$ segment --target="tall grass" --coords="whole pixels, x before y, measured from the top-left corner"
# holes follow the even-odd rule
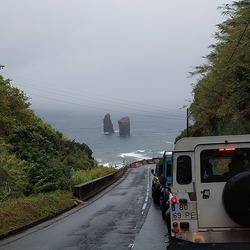
[[[87,182],[101,177],[115,172],[118,170],[112,167],[96,167],[89,170],[79,170],[73,171],[71,179],[71,183],[72,187],[75,185],[85,183]]]
[[[0,235],[21,227],[46,217],[53,215],[59,211],[61,211],[74,205],[71,192],[65,192],[59,191],[51,193],[44,194],[40,194],[33,196],[22,198],[14,199],[6,201],[0,203]]]
[[[11,199],[4,201],[0,202],[0,235],[21,227],[35,221],[40,220],[40,219],[54,214],[67,208],[71,207],[75,203],[72,199],[72,193],[69,191],[57,191],[53,192],[44,194],[38,194],[27,197],[20,198],[16,199]],[[117,171],[117,169],[110,167],[96,167],[89,170],[83,170],[73,171],[72,174],[71,183],[72,187],[77,184],[84,183],[103,176],[113,173]]]

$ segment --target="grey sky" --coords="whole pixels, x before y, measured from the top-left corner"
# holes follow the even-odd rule
[[[73,107],[74,106],[98,109],[121,108],[129,103],[136,109],[142,108],[139,103],[144,105],[145,109],[153,107],[157,110],[178,109],[192,99],[191,90],[195,79],[188,78],[191,68],[204,62],[203,56],[209,54],[208,46],[214,42],[212,35],[216,32],[216,24],[222,23],[221,11],[216,9],[223,4],[233,2],[228,0],[189,0],[181,1],[159,0],[32,0],[0,0],[1,12],[0,18],[1,28],[0,64],[6,65],[0,72],[4,77],[13,79],[13,85],[22,89],[31,99],[34,109],[44,108],[48,105]]]

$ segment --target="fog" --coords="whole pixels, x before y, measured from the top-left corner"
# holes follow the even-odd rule
[[[155,114],[160,115],[179,113],[186,114],[181,108],[189,105],[192,100],[192,84],[196,83],[197,79],[189,77],[189,72],[193,71],[195,67],[205,62],[203,57],[209,53],[208,45],[215,43],[213,35],[217,29],[216,25],[224,20],[218,7],[233,1],[219,0],[191,0],[187,1],[151,0],[74,0],[70,1],[62,0],[0,0],[1,8],[0,22],[1,28],[0,64],[6,66],[0,72],[4,77],[12,79],[12,85],[21,89],[29,96],[34,110],[52,109],[76,110],[106,112],[121,112],[128,109],[131,113]]]

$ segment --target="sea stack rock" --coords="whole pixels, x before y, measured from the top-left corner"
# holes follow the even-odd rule
[[[125,137],[130,136],[130,121],[129,117],[125,117],[121,118],[119,121],[118,119],[119,129],[119,134],[121,137]]]
[[[108,114],[106,114],[103,120],[103,125],[104,133],[107,134],[113,134],[114,132],[113,126],[110,116],[109,112]]]

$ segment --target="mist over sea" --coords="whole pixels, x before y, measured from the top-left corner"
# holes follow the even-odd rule
[[[185,117],[180,117],[170,116],[165,118],[142,115],[136,115],[132,114],[128,115],[130,119],[130,128],[131,136],[129,137],[123,138],[119,136],[119,131],[118,120],[125,116],[124,114],[119,115],[110,113],[115,133],[111,135],[105,135],[103,132],[103,119],[106,113],[96,112],[65,111],[47,110],[40,110],[35,113],[46,122],[52,125],[57,130],[61,132],[70,139],[78,142],[87,144],[93,152],[93,156],[101,165],[115,165],[119,166],[125,163],[130,163],[139,160],[161,156],[165,150],[170,151],[173,149],[175,139],[185,127]]]

